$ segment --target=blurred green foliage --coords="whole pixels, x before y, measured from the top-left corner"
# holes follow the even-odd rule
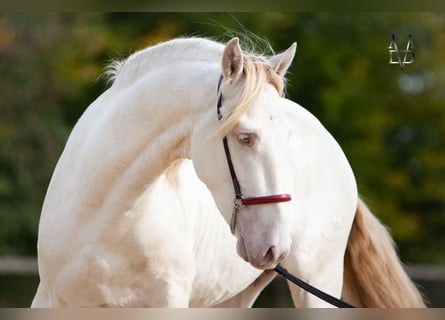
[[[277,51],[285,50],[294,40],[298,42],[297,54],[289,73],[287,95],[314,113],[335,137],[343,148],[356,174],[360,192],[377,216],[390,227],[404,260],[413,263],[445,263],[445,140],[445,15],[434,13],[290,13],[266,12],[262,13],[122,13],[0,14],[0,254],[35,255],[39,214],[50,176],[70,131],[83,111],[107,86],[100,74],[111,59],[123,57],[146,46],[178,36],[204,36],[226,41],[231,37],[227,30],[248,30],[268,40]],[[400,49],[407,45],[408,35],[412,33],[415,46],[416,60],[402,70],[396,65],[390,65],[388,49],[392,34],[396,35]]]

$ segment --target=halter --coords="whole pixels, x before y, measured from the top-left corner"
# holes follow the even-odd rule
[[[239,209],[241,209],[247,206],[265,204],[284,202],[290,201],[292,198],[290,194],[279,194],[263,196],[251,197],[244,197],[242,194],[240,184],[235,171],[232,160],[227,140],[227,136],[224,136],[223,140],[223,144],[226,157],[234,189],[235,197],[234,202],[234,206],[231,218],[231,222],[230,225],[232,234],[235,234],[236,228],[236,215]],[[218,99],[217,106],[217,110],[218,120],[222,119],[221,109],[222,103],[222,94],[220,94]],[[217,92],[219,92],[220,88],[223,78],[222,74],[218,82]]]

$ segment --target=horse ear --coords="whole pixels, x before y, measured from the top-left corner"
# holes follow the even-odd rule
[[[239,40],[236,36],[228,42],[224,50],[222,60],[222,72],[225,79],[230,82],[237,79],[242,72],[243,66],[243,56],[242,51],[239,45]]]
[[[284,75],[288,69],[292,62],[295,55],[297,45],[295,41],[287,50],[270,58],[269,61],[276,73],[280,76],[284,76]]]

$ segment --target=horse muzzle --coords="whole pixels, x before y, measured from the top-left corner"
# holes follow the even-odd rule
[[[275,244],[268,245],[259,247],[250,247],[243,237],[239,236],[237,243],[237,251],[239,256],[249,263],[255,268],[263,270],[272,269],[279,263],[285,259],[289,253],[289,248],[281,245]]]

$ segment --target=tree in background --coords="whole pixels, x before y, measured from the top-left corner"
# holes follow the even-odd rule
[[[246,13],[231,15],[224,13],[100,13],[94,14],[0,14],[0,254],[18,254],[35,255],[38,221],[45,192],[53,169],[71,129],[84,110],[106,87],[106,81],[100,76],[109,59],[122,58],[137,50],[177,36],[199,35],[226,41],[230,38],[229,30],[237,30],[242,33],[244,28],[268,40],[277,51],[287,48],[294,41],[298,42],[297,54],[288,76],[287,96],[315,114],[340,143],[350,161],[356,175],[360,192],[379,218],[390,227],[404,259],[414,263],[444,263],[445,236],[442,230],[445,224],[445,151],[444,145],[445,93],[445,15],[430,13],[393,14],[387,13]],[[410,33],[414,36],[416,60],[402,70],[396,65],[390,65],[388,48],[392,34],[396,34],[399,47],[404,47]]]

